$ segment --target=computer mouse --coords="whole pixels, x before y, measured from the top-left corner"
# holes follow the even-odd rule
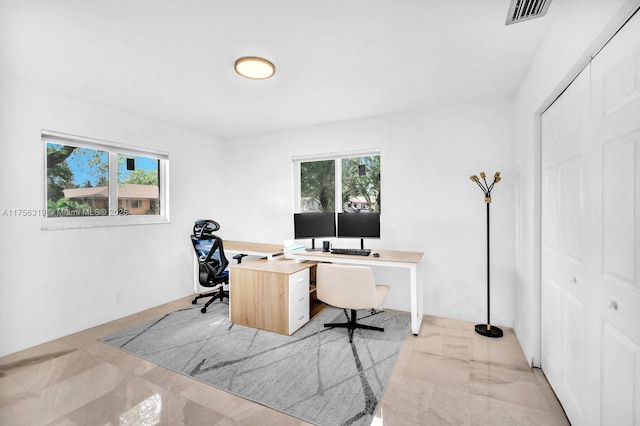
[[[379,257],[379,253],[373,253],[373,257]]]

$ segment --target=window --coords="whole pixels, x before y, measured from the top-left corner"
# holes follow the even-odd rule
[[[316,212],[328,212],[335,211],[335,160],[324,160],[318,161],[301,162],[300,166],[300,180],[301,184],[300,195],[300,212],[305,212],[309,211]]]
[[[342,200],[342,210],[345,212],[363,211],[376,212],[380,212],[381,203],[380,192],[380,156],[377,155],[342,158],[342,182],[341,186]]]
[[[76,227],[118,225],[168,222],[168,154],[91,139],[43,131],[42,138],[45,151],[46,207],[46,214],[43,220],[43,228],[48,229]]]
[[[295,195],[294,212],[326,212],[333,211],[356,212],[380,212],[381,206],[380,154],[378,149],[367,151],[309,157],[294,157]]]

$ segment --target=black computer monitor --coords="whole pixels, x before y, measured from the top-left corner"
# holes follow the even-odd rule
[[[361,248],[364,249],[364,238],[380,238],[380,212],[369,212],[365,213],[361,212],[350,212],[348,213],[342,212],[338,214],[338,219],[337,223],[338,227],[337,234],[338,238],[361,238]]]
[[[336,227],[335,212],[307,212],[305,213],[294,213],[294,239],[302,239],[311,238],[312,242],[312,246],[311,249],[315,249],[315,238],[330,237],[336,237]]]

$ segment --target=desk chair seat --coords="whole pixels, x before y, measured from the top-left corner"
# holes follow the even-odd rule
[[[213,301],[218,300],[222,301],[225,297],[229,299],[229,293],[224,286],[229,284],[229,272],[227,269],[229,263],[225,255],[223,245],[223,239],[212,233],[221,228],[217,222],[210,220],[198,220],[194,226],[193,235],[191,235],[191,241],[198,259],[199,277],[199,282],[201,286],[214,288],[212,292],[201,293],[192,300],[192,304],[196,304],[199,299],[209,297],[210,298],[201,309],[201,313],[206,313],[207,308]],[[240,264],[245,254],[239,254],[232,257]]]
[[[390,287],[385,285],[376,285],[371,268],[363,266],[324,264],[317,265],[316,278],[316,290],[318,299],[330,305],[350,311],[351,316],[347,315],[348,322],[342,323],[325,323],[324,327],[342,327],[348,329],[350,344],[353,339],[353,333],[355,329],[363,329],[374,330],[383,332],[384,328],[362,324],[357,321],[357,309],[373,309],[380,306]]]

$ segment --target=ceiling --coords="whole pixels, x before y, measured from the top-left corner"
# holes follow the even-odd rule
[[[194,129],[226,139],[255,134],[433,106],[514,97],[554,17],[554,9],[563,0],[554,0],[545,17],[505,27],[510,0],[115,0],[101,1],[73,0],[0,0],[0,72],[62,93]],[[267,58],[276,64],[276,75],[268,80],[248,80],[237,75],[232,66],[238,57],[255,55]]]

